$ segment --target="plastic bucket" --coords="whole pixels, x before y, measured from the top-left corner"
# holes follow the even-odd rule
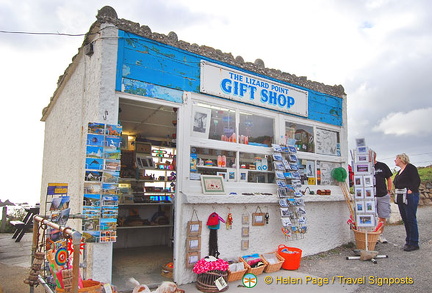
[[[283,265],[282,263],[282,268],[286,270],[297,270],[300,266],[301,259],[302,255],[302,250],[298,248],[290,247],[283,245],[279,245],[278,248],[278,254],[284,258],[285,259]]]

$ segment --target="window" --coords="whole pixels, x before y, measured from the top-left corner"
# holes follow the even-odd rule
[[[261,154],[240,152],[239,157],[240,167],[239,176],[239,181],[255,183],[274,183],[274,178],[272,158],[269,156]]]
[[[265,146],[269,146],[273,143],[274,135],[274,119],[262,116],[252,114],[242,113],[240,115],[239,133],[241,138],[239,142],[251,145]]]
[[[212,106],[204,104],[200,104],[194,107],[193,114],[193,130],[192,132],[194,136],[210,139],[224,141],[235,142],[237,141],[236,126],[235,111],[230,109],[219,107]]]
[[[313,127],[311,126],[304,125],[291,122],[285,122],[285,135],[287,139],[287,144],[296,146],[298,151],[304,152],[308,152],[312,153],[315,152],[314,137]]]

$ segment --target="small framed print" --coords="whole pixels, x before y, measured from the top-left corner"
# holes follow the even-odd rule
[[[198,251],[194,251],[192,252],[187,252],[186,255],[186,267],[190,268],[191,267],[192,267],[199,261],[200,257],[200,252]]]
[[[355,209],[357,213],[361,213],[365,212],[365,205],[363,201],[359,201],[355,202]]]
[[[354,176],[354,185],[357,187],[362,187],[363,185],[363,176]]]
[[[187,251],[196,251],[201,249],[201,241],[200,237],[196,236],[194,237],[187,237]]]
[[[357,154],[368,154],[368,148],[365,146],[358,146],[357,149]]]
[[[370,214],[360,214],[362,215],[357,215],[357,225],[360,227],[373,227],[375,226],[375,222],[374,215]]]
[[[358,175],[365,175],[372,174],[371,164],[369,163],[356,163],[354,164],[355,170],[354,168],[354,173]]]
[[[192,119],[193,117],[193,123],[191,123],[192,129],[192,135],[198,137],[203,138],[207,138],[209,137],[210,127],[211,113],[211,109],[197,106],[196,105],[193,109]]]
[[[364,197],[367,199],[373,199],[374,197],[374,188],[372,187],[366,187],[368,188],[364,188]]]
[[[203,193],[206,194],[225,194],[224,179],[222,176],[206,175],[201,175],[201,180]]]
[[[356,139],[356,146],[358,147],[362,147],[366,146],[366,143],[364,138],[360,138]]]
[[[242,227],[242,237],[249,237],[249,228],[248,226],[246,227]]]
[[[265,222],[265,213],[253,213],[252,216],[252,226],[263,226]]]
[[[355,188],[355,190],[354,195],[356,199],[363,199],[364,197],[364,189],[362,188]]]
[[[369,158],[368,154],[357,154],[356,157],[356,162],[358,163],[362,163],[369,162]]]
[[[248,178],[248,171],[243,169],[241,169],[239,175],[240,173],[240,176],[239,181],[242,182],[247,182]]]
[[[368,176],[364,176],[364,186],[366,187],[370,187],[374,186],[374,182],[373,177],[372,175],[366,175]]]
[[[364,212],[369,213],[375,213],[375,202],[373,201],[366,201],[365,204],[365,208]]]
[[[249,240],[241,240],[241,250],[248,250],[249,248]]]
[[[242,225],[249,225],[249,214],[243,214],[242,217]]]
[[[226,172],[228,173],[228,181],[236,181],[236,172],[234,171],[230,171]]]
[[[187,235],[190,236],[197,236],[201,235],[202,223],[201,221],[189,221],[187,224]]]
[[[226,172],[217,172],[217,176],[221,176],[222,177],[224,181],[228,181],[228,173]]]

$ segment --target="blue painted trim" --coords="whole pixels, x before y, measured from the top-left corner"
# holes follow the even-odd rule
[[[116,90],[121,91],[133,84],[133,89],[132,93],[138,94],[149,90],[149,84],[155,85],[180,91],[187,91],[200,93],[200,61],[204,60],[237,70],[276,82],[304,90],[308,92],[308,119],[342,127],[343,122],[342,120],[343,102],[342,98],[337,97],[311,90],[307,88],[291,84],[263,75],[252,72],[202,56],[171,46],[164,44],[123,31],[119,30],[119,45],[117,63]],[[140,84],[144,86],[142,89],[139,88]]]

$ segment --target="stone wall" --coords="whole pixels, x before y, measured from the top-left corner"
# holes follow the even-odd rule
[[[432,183],[428,182],[424,184],[421,184],[420,187],[420,198],[419,205],[421,206],[428,205],[432,205]]]

